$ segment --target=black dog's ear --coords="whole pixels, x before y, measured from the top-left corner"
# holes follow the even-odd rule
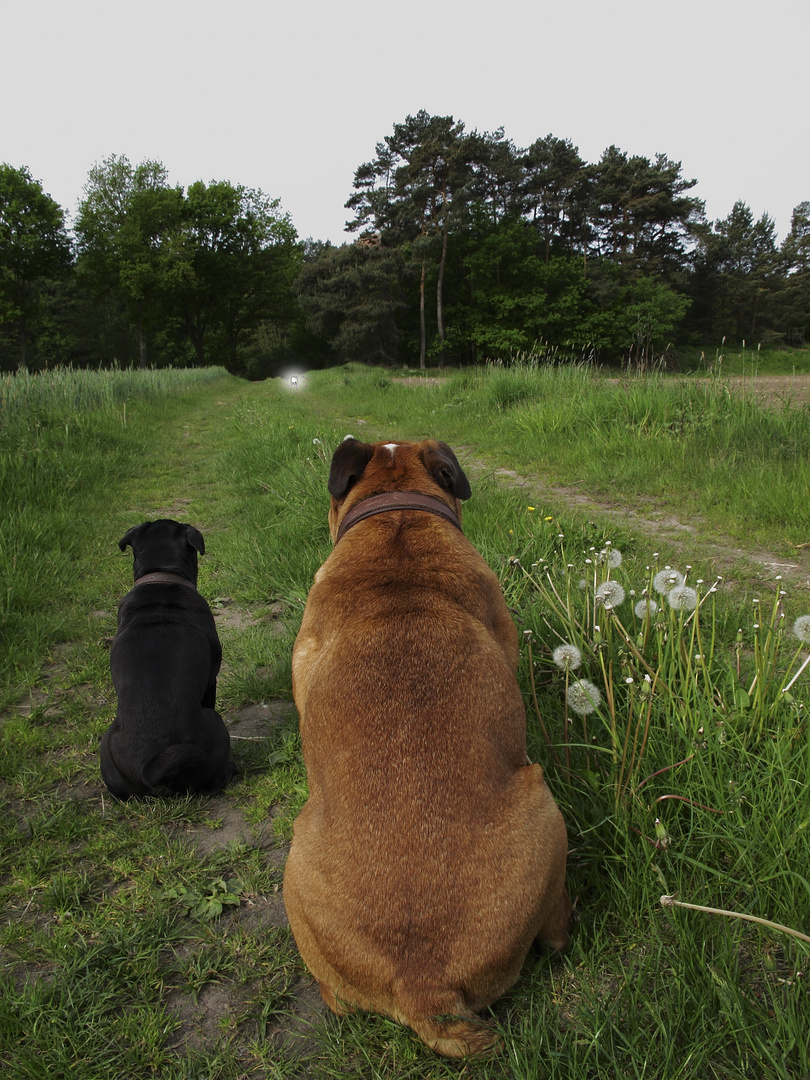
[[[347,438],[335,450],[331,464],[328,482],[328,489],[331,495],[338,499],[343,498],[354,484],[358,481],[373,455],[373,446],[369,444],[360,442],[353,438]]]
[[[185,525],[186,539],[189,544],[201,555],[206,551],[202,534],[194,527],[190,525]]]
[[[132,545],[134,550],[134,540],[137,533],[148,526],[151,522],[146,522],[140,525],[130,528],[124,536],[118,543],[120,549],[123,553],[128,545]]]
[[[439,441],[428,446],[422,453],[422,460],[427,470],[440,486],[447,490],[458,499],[463,500],[469,499],[471,494],[470,484],[453,451],[446,443]]]

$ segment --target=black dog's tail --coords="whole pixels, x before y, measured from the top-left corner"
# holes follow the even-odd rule
[[[210,771],[208,756],[201,748],[193,744],[177,743],[166,748],[144,765],[141,772],[142,781],[154,795],[167,795],[180,794],[190,791],[200,790],[200,782]]]

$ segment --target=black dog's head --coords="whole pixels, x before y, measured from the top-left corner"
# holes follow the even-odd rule
[[[168,519],[160,519],[152,522],[146,522],[129,530],[119,542],[119,546],[122,551],[131,545],[134,555],[134,576],[136,580],[143,575],[156,572],[175,573],[197,584],[197,554],[204,554],[205,547],[201,533],[193,526]]]

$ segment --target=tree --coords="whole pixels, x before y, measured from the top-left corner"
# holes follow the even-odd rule
[[[380,234],[384,247],[409,242],[411,255],[420,264],[420,367],[426,367],[425,295],[428,258],[437,259],[436,319],[439,342],[439,363],[443,363],[445,335],[443,303],[444,279],[450,234],[459,221],[466,187],[472,177],[464,135],[464,125],[451,116],[433,117],[422,109],[416,116],[408,116],[404,123],[394,125],[393,133],[377,146],[377,156],[374,161],[360,166],[355,175],[355,192],[345,205],[355,211],[355,220],[347,224],[348,231],[371,228]]]
[[[147,331],[156,332],[165,319],[167,300],[172,288],[170,261],[167,256],[171,240],[181,226],[183,205],[182,188],[169,186],[167,169],[158,161],[146,161],[133,168],[126,157],[113,155],[91,168],[75,226],[78,244],[78,272],[83,283],[101,303],[119,307],[124,317],[137,333],[139,365],[144,368],[148,362]]]
[[[802,202],[795,207],[792,215],[790,232],[783,242],[779,253],[782,276],[780,286],[774,298],[774,307],[777,324],[791,344],[804,344],[810,325],[810,202]]]
[[[206,343],[211,331],[218,332],[224,343],[225,360],[233,370],[238,368],[237,354],[241,336],[274,313],[279,319],[292,318],[291,296],[298,265],[297,234],[287,214],[280,213],[280,203],[261,192],[225,182],[197,182],[188,187],[182,231],[174,246],[172,272],[177,284],[177,306],[194,348],[198,365],[206,362]]]
[[[44,281],[62,276],[67,272],[71,257],[70,245],[65,229],[63,210],[31,175],[26,167],[16,168],[3,163],[0,167],[0,321],[16,327],[19,346],[19,364],[27,368],[32,326],[40,310],[40,291]]]
[[[400,282],[404,275],[404,259],[400,249],[358,244],[335,247],[328,245],[303,264],[296,288],[302,308],[306,311],[310,331],[326,342],[334,357],[341,361],[358,360],[369,363],[393,364],[396,360],[400,332],[396,319],[404,304]]]
[[[557,139],[550,134],[536,141],[523,153],[521,161],[523,177],[521,187],[523,210],[542,238],[544,261],[548,264],[554,249],[570,254],[584,248],[585,208],[588,190],[588,175],[585,164],[570,140]]]
[[[162,343],[168,355],[205,365],[212,342],[218,359],[235,371],[240,368],[239,349],[245,334],[271,318],[286,321],[294,318],[292,286],[297,272],[298,255],[296,234],[288,216],[281,213],[278,202],[257,191],[225,182],[193,183],[187,190],[169,186],[167,170],[158,162],[144,162],[133,169],[126,158],[113,156],[92,169],[76,225],[80,255],[78,267],[83,280],[101,303],[120,311],[137,332],[140,365],[147,363],[147,337]]]
[[[642,156],[630,157],[613,145],[605,150],[599,163],[590,168],[590,224],[597,254],[610,259],[620,265],[625,281],[639,274],[660,273],[671,283],[684,267],[687,243],[691,242],[703,218],[704,203],[686,194],[698,181],[681,178],[681,165],[658,153],[654,162]]]
[[[769,302],[778,285],[778,265],[774,221],[765,213],[756,222],[750,209],[743,201],[737,201],[728,217],[715,223],[713,233],[707,237],[705,258],[714,271],[717,284],[715,307],[715,325],[722,336],[733,335],[740,339],[756,340],[758,334],[768,326]]]

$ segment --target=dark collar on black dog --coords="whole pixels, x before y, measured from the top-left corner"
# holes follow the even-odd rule
[[[417,510],[431,513],[444,518],[461,530],[461,524],[454,510],[436,496],[409,491],[395,491],[375,495],[354,505],[346,514],[341,522],[335,542],[336,544],[349,528],[365,518],[388,511]]]
[[[179,575],[167,572],[153,572],[142,576],[135,580],[133,587],[148,584],[158,583],[163,584],[180,584],[195,590],[196,592],[196,584],[184,578]]]

